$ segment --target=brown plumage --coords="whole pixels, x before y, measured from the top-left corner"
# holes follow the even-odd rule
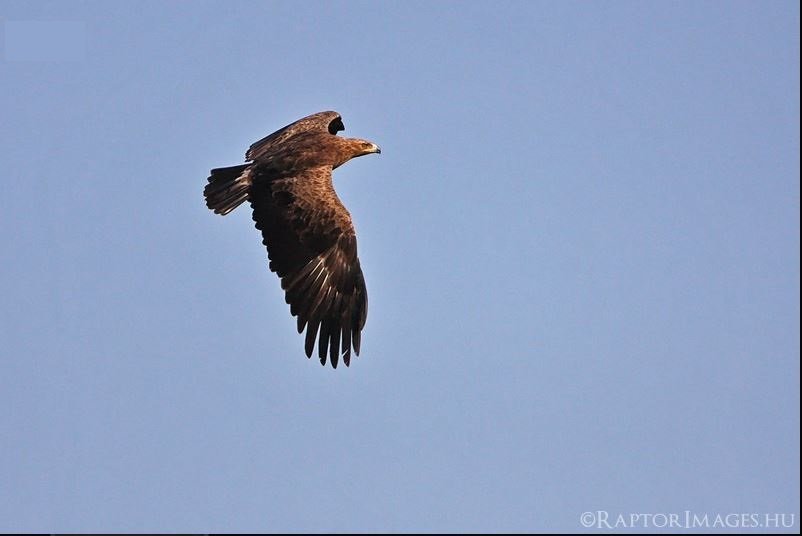
[[[358,355],[367,312],[367,292],[357,253],[356,236],[350,215],[337,196],[332,185],[332,170],[356,157],[381,151],[376,144],[363,140],[336,136],[344,127],[339,113],[330,111],[314,114],[299,120],[254,143],[246,153],[246,164],[212,170],[204,191],[207,206],[217,214],[226,215],[247,199],[252,206],[254,219],[268,251],[270,269],[278,275],[292,314],[297,317],[298,333],[306,329],[305,352],[310,358],[317,341],[320,363],[325,365],[327,356],[335,369],[341,356],[348,367],[352,349]]]

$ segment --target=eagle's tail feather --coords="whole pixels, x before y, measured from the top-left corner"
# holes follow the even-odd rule
[[[251,182],[250,164],[245,164],[211,170],[211,175],[208,179],[209,183],[204,190],[207,207],[218,214],[225,215],[247,200]]]

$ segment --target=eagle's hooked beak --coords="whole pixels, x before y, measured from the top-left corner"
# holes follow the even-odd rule
[[[374,144],[373,145],[373,153],[380,154],[381,154],[381,149],[378,145]]]

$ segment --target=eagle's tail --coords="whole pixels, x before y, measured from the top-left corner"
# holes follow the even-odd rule
[[[204,190],[207,207],[218,214],[225,215],[233,210],[247,199],[252,181],[250,168],[252,164],[245,164],[211,170],[211,175],[208,179],[209,183]]]

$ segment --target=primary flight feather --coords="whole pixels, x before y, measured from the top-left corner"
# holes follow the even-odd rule
[[[336,136],[345,128],[339,113],[328,111],[307,116],[252,144],[246,153],[246,164],[212,170],[204,191],[207,206],[217,214],[226,215],[247,200],[253,209],[253,218],[267,248],[270,269],[278,275],[292,314],[297,317],[298,333],[305,331],[305,353],[310,358],[317,343],[320,364],[325,365],[327,357],[335,369],[341,357],[346,366],[350,365],[351,351],[359,356],[361,337],[367,314],[367,292],[357,253],[356,235],[350,215],[336,194],[332,182],[332,170],[355,157],[382,152],[376,144],[365,140]]]

